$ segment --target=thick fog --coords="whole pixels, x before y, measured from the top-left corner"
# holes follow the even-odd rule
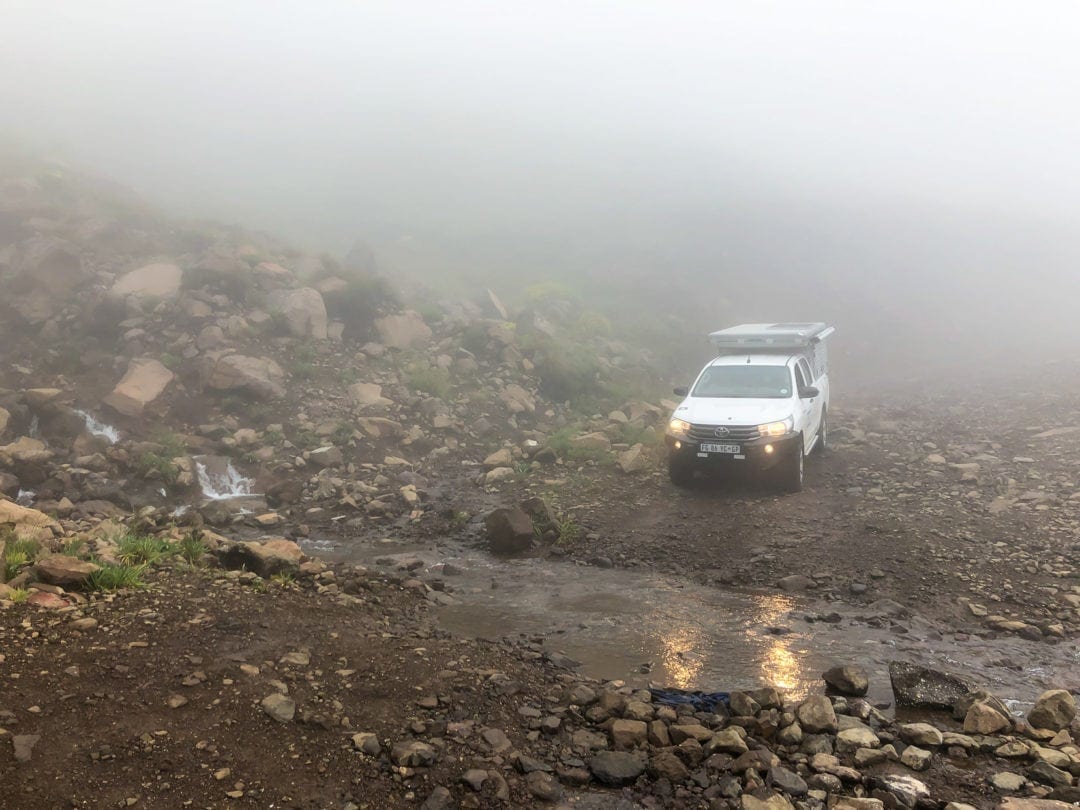
[[[454,281],[514,288],[545,278],[569,279],[595,300],[641,314],[671,315],[718,321],[787,318],[835,320],[854,337],[848,351],[886,358],[910,342],[943,355],[993,339],[995,364],[1018,346],[1021,359],[1070,353],[1080,335],[1073,313],[1080,259],[1080,52],[1074,44],[1080,13],[1071,3],[905,2],[644,3],[164,2],[7,2],[0,3],[0,135],[25,149],[54,154],[120,181],[178,214],[228,219],[275,231],[309,248],[344,253],[358,238],[372,246],[384,272],[422,278],[437,289]],[[886,339],[888,353],[867,350],[869,329]]]

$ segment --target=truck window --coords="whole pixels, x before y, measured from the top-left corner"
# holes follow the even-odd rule
[[[805,376],[802,369],[802,363],[798,362],[796,365],[794,370],[796,383],[796,388],[798,392],[807,387]]]
[[[791,396],[791,373],[786,366],[733,365],[729,366],[711,366],[705,369],[691,393],[692,397],[725,398],[786,398]]]
[[[800,383],[800,387],[805,387],[805,385],[809,385],[813,382],[816,377],[811,371],[808,363],[804,358],[800,358],[797,362],[796,370],[801,369],[805,383],[804,385]]]

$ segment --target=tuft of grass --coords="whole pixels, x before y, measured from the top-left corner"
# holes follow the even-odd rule
[[[448,370],[426,364],[422,362],[416,362],[409,365],[405,370],[404,379],[409,388],[415,392],[424,393],[443,399],[447,398],[451,391],[450,375]]]
[[[271,576],[271,580],[280,587],[287,587],[294,583],[295,579],[292,573],[288,571],[282,571]]]
[[[59,553],[68,556],[77,557],[81,555],[86,544],[86,540],[79,538],[72,538],[63,543],[60,548]]]
[[[169,352],[165,352],[160,357],[160,362],[169,369],[174,371],[180,367],[183,363],[183,359],[179,356]]]
[[[101,568],[90,575],[87,581],[87,589],[93,591],[114,591],[124,589],[136,589],[145,587],[142,576],[146,566],[121,563],[98,562]]]
[[[136,567],[152,564],[174,553],[174,548],[167,540],[151,536],[128,533],[120,537],[117,542],[118,548],[117,556],[129,566]]]
[[[340,446],[347,445],[353,439],[354,429],[352,425],[346,422],[343,422],[338,424],[330,438],[336,446]]]
[[[20,569],[34,560],[40,548],[39,544],[34,540],[23,538],[14,538],[7,541],[5,556],[3,561],[5,582],[17,575]]]
[[[29,597],[29,590],[24,588],[15,588],[11,590],[8,598],[15,604],[25,603]]]
[[[603,450],[574,446],[570,441],[575,437],[581,434],[582,430],[580,425],[570,425],[555,432],[549,437],[548,444],[559,456],[565,460],[575,462],[594,461],[605,464],[612,462],[612,457],[610,453]]]
[[[194,530],[182,538],[178,545],[178,552],[181,558],[191,565],[195,565],[199,564],[204,554],[208,553],[208,547],[203,539],[202,533],[198,530]]]
[[[566,546],[573,545],[582,538],[582,530],[571,517],[567,517],[557,523],[556,528],[559,535],[558,544]]]

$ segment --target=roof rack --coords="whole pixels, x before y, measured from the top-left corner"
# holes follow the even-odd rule
[[[732,351],[768,350],[773,351],[787,350],[796,351],[806,349],[824,340],[834,332],[834,328],[823,323],[766,323],[762,324],[744,324],[717,331],[710,334],[710,340],[718,349]]]

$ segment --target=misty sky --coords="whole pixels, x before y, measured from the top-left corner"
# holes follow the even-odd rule
[[[666,201],[710,200],[723,186],[833,197],[851,193],[1073,218],[1080,199],[1080,50],[1076,47],[1080,10],[1072,3],[916,2],[637,3],[315,2],[77,2],[3,0],[0,90],[4,130],[37,147],[55,148],[156,198],[317,233],[325,201],[344,201],[355,210],[329,217],[340,228],[350,216],[395,226],[453,223],[465,212],[498,221],[533,222],[615,205],[649,208]]]
[[[683,300],[706,289],[749,289],[745,319],[836,317],[859,311],[869,323],[917,312],[958,313],[975,301],[994,318],[1047,317],[1080,291],[1080,216],[1080,6],[1067,2],[638,2],[425,2],[221,0],[215,2],[0,0],[0,137],[63,156],[120,181],[175,212],[260,226],[317,249],[345,252],[357,236],[368,240],[383,258],[412,234],[429,249],[412,262],[434,274],[483,265],[638,278]],[[787,291],[791,306],[774,303],[773,290]]]

